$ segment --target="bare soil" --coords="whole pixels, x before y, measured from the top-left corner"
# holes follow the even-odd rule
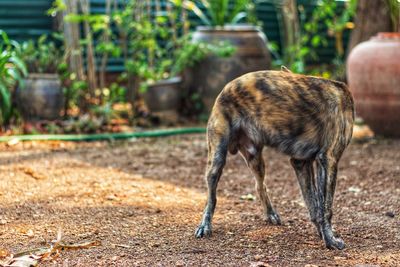
[[[365,264],[380,266],[400,266],[400,140],[383,140],[360,144],[351,144],[341,161],[334,207],[334,227],[348,245],[343,251],[332,251],[325,248],[310,221],[293,171],[287,157],[267,148],[264,153],[267,169],[267,184],[270,196],[285,224],[281,226],[270,226],[262,220],[259,200],[241,199],[242,195],[255,194],[253,178],[240,156],[230,156],[218,189],[218,203],[214,220],[213,236],[208,239],[194,239],[194,231],[200,220],[206,197],[206,187],[203,176],[207,153],[204,135],[193,135],[158,139],[142,139],[111,143],[26,142],[10,146],[0,144],[0,248],[15,253],[19,251],[45,246],[56,237],[59,227],[63,230],[64,240],[72,243],[87,240],[101,240],[101,246],[88,249],[63,251],[54,261],[43,262],[43,266],[323,266],[353,266]]]

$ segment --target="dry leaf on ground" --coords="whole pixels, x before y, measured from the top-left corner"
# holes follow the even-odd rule
[[[40,173],[39,173],[28,167],[25,167],[21,170],[27,175],[28,175],[37,180],[42,180],[46,179],[46,176],[45,176]]]

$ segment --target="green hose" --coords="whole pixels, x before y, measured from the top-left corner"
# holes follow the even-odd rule
[[[159,137],[184,134],[205,133],[207,129],[198,127],[199,128],[182,128],[159,130],[138,132],[124,133],[110,133],[94,134],[62,135],[24,135],[4,136],[0,136],[0,142],[21,141],[49,141],[53,140],[62,141],[91,141],[112,140],[123,139],[136,138],[155,137]]]

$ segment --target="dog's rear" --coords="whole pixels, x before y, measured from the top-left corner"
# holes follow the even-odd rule
[[[262,150],[264,146],[273,147],[291,157],[291,163],[294,168],[306,203],[309,209],[311,219],[316,226],[319,233],[329,248],[344,248],[344,242],[333,236],[331,224],[333,196],[336,182],[337,164],[344,150],[349,143],[351,138],[354,116],[353,99],[345,84],[325,79],[295,74],[285,71],[261,71],[244,75],[226,85],[216,101],[209,120],[207,133],[209,154],[206,176],[209,190],[208,200],[202,222],[196,232],[197,237],[211,234],[211,221],[216,203],[216,188],[223,169],[228,151],[233,154],[240,152],[256,178],[258,194],[263,205],[266,219],[272,223],[277,224],[281,223],[278,213],[274,209],[268,197],[264,183],[264,162],[262,158]],[[313,164],[315,160],[317,169],[315,178]]]

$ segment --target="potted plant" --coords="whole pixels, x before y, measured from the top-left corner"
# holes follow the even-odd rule
[[[5,32],[0,30],[1,39],[0,46],[0,51],[2,51],[0,54],[0,125],[3,126],[8,125],[13,113],[12,97],[14,88],[17,84],[23,84],[23,77],[27,75],[27,71],[25,65],[19,56],[18,52],[20,48],[19,44],[14,41],[10,40]]]
[[[193,35],[193,41],[211,43],[229,42],[235,49],[235,53],[230,58],[223,58],[210,56],[201,61],[193,70],[194,74],[192,84],[201,95],[207,111],[211,110],[215,99],[226,83],[245,73],[260,70],[270,69],[271,64],[271,60],[269,52],[267,48],[267,38],[255,25],[256,19],[251,15],[254,8],[254,4],[252,0],[217,0],[213,1],[201,0],[197,1],[179,0],[171,0],[176,4],[191,11],[198,16],[203,25],[197,27]],[[247,24],[240,24],[245,21]]]
[[[24,84],[18,88],[16,94],[17,104],[24,118],[28,120],[50,120],[58,118],[64,106],[64,95],[60,80],[57,73],[58,67],[62,58],[61,54],[55,43],[47,40],[47,36],[41,36],[36,43],[33,40],[23,43],[20,53],[20,56],[27,66],[29,76],[24,80]]]
[[[177,16],[177,12],[163,13],[159,1],[154,1],[158,8],[157,12],[154,17],[147,13],[143,18],[143,25],[149,27],[147,38],[143,49],[147,52],[146,65],[147,72],[141,72],[144,74],[141,92],[147,107],[151,113],[163,121],[168,123],[177,121],[181,97],[180,90],[181,79],[180,74],[181,68],[176,64],[177,57],[186,46],[178,40],[178,25],[174,24],[168,26],[173,16]]]
[[[182,79],[183,73],[186,69],[194,66],[209,55],[223,58],[231,55],[234,50],[230,45],[225,46],[209,44],[202,42],[191,42],[191,35],[185,35],[159,49],[164,51],[160,53],[161,56],[155,65],[151,78],[147,80],[147,85],[144,95],[147,105],[153,113],[155,112],[165,118],[169,118],[176,122],[177,116],[177,112],[180,106],[183,90],[181,90],[184,85]]]
[[[182,82],[182,72],[210,54],[225,55],[230,55],[232,51],[232,46],[213,45],[202,42],[192,42],[188,29],[188,21],[184,19],[186,10],[174,8],[170,2],[162,6],[160,1],[154,1],[155,13],[145,10],[135,2],[128,5],[120,12],[114,16],[119,32],[123,37],[122,47],[124,54],[126,71],[128,78],[128,86],[137,86],[150,112],[164,121],[171,122],[176,122],[181,102],[182,94],[181,86]]]
[[[376,133],[384,136],[393,137],[400,137],[400,97],[400,17],[400,3],[396,0],[387,0],[387,6],[391,13],[393,32],[381,32],[367,41],[359,44],[353,48],[349,55],[347,62],[347,73],[349,86],[354,95],[357,112]]]
[[[172,36],[171,27],[161,27],[166,24],[169,18],[165,15],[156,14],[153,18],[152,13],[139,2],[130,0],[124,3],[112,13],[112,20],[116,27],[116,35],[118,39],[124,63],[124,70],[119,79],[126,82],[126,99],[131,104],[136,118],[137,116],[144,111],[141,99],[144,99],[147,107],[151,112],[161,116],[164,113],[169,113],[176,114],[179,104],[179,93],[178,86],[180,81],[180,77],[172,77],[176,74],[171,71],[172,62],[171,53],[171,43],[176,41],[168,41]],[[160,8],[160,3],[155,1],[158,10]]]

